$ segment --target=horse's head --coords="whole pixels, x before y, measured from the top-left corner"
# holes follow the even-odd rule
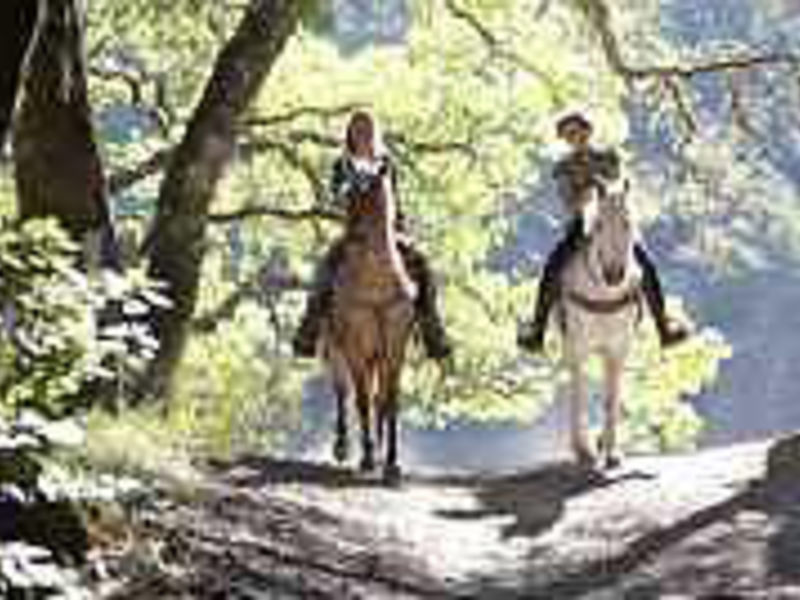
[[[387,290],[389,295],[396,297],[398,285],[404,297],[411,298],[416,297],[416,288],[408,274],[399,251],[396,227],[396,206],[388,168],[382,166],[374,170],[368,168],[355,173],[350,186],[347,214],[346,236],[352,244],[357,244],[357,251],[352,253],[354,269],[363,278],[372,281],[369,285],[373,297]]]
[[[383,166],[375,171],[364,169],[356,170],[352,177],[348,200],[348,221],[352,227],[365,220],[385,219],[394,220],[394,207],[387,175],[387,169]]]
[[[629,270],[633,263],[633,249],[637,233],[633,214],[628,202],[628,184],[624,183],[620,186],[606,189],[597,193],[595,198],[589,202],[583,212],[584,225],[590,241],[588,247],[589,257],[594,269],[601,275],[604,284],[614,287],[622,284],[629,276]]]

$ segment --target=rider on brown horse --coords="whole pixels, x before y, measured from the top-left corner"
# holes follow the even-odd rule
[[[532,328],[520,336],[519,345],[533,352],[543,351],[545,332],[550,311],[560,296],[560,276],[565,266],[581,246],[584,236],[584,230],[578,214],[581,207],[596,191],[604,191],[606,183],[620,177],[620,161],[618,155],[613,149],[601,150],[592,147],[589,143],[593,128],[591,122],[581,113],[570,113],[556,123],[557,135],[572,147],[571,152],[555,164],[553,174],[557,183],[559,194],[571,217],[565,235],[548,258],[544,267]],[[656,269],[645,248],[641,243],[637,243],[634,249],[636,259],[642,271],[642,286],[645,298],[655,322],[660,341],[663,347],[668,347],[686,339],[689,333],[686,326],[667,317],[663,292]]]
[[[389,156],[384,149],[373,117],[367,111],[357,111],[350,119],[347,127],[344,153],[334,163],[330,187],[331,197],[335,208],[343,209],[362,179],[361,173],[382,170],[387,170],[397,199],[397,171]],[[446,360],[453,352],[445,333],[441,318],[437,310],[436,299],[437,292],[431,270],[424,255],[413,246],[406,235],[401,235],[398,245],[408,271],[419,289],[415,306],[424,345],[429,357],[436,360]],[[308,298],[304,314],[293,341],[295,355],[309,357],[314,355],[322,321],[331,309],[335,273],[342,259],[343,243],[333,245],[322,261],[315,275],[314,286]],[[398,206],[398,228],[403,229],[402,213]]]

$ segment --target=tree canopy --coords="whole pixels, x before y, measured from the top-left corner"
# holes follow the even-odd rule
[[[196,296],[180,317],[193,327],[179,372],[174,404],[194,414],[273,414],[269,408],[293,404],[309,371],[289,357],[288,338],[300,310],[303,288],[318,257],[340,228],[323,214],[329,168],[340,144],[344,120],[356,106],[374,109],[401,168],[401,193],[415,239],[430,257],[444,284],[444,313],[459,349],[455,374],[442,385],[436,372],[416,359],[405,388],[413,415],[439,423],[462,417],[505,419],[532,416],[558,381],[557,367],[521,358],[514,344],[518,318],[530,311],[542,255],[558,233],[549,170],[558,149],[552,132],[554,118],[567,108],[582,107],[593,116],[601,143],[623,146],[646,223],[671,226],[684,247],[723,271],[753,259],[765,246],[755,247],[756,224],[769,219],[773,246],[790,249],[796,242],[791,187],[782,187],[785,201],[744,203],[781,174],[781,165],[761,127],[779,129],[788,107],[796,65],[790,32],[768,37],[785,6],[775,1],[759,19],[744,0],[725,10],[709,7],[730,29],[698,40],[687,37],[689,13],[680,1],[610,4],[597,0],[548,1],[462,0],[380,2],[356,15],[351,2],[304,3],[296,17],[302,24],[286,41],[253,101],[235,111],[223,178],[199,206],[197,235],[175,229],[168,249],[157,244],[170,203],[167,192],[218,68],[246,19],[267,7],[281,12],[280,3],[130,2],[103,0],[89,6],[87,33],[90,91],[115,214],[133,248],[144,245],[156,265],[173,260],[172,276],[186,274],[184,261],[190,253],[198,274]],[[710,331],[682,350],[662,357],[649,333],[630,373],[631,397],[642,401],[642,433],[675,429],[674,441],[696,426],[689,407],[677,401],[712,380],[729,348]]]

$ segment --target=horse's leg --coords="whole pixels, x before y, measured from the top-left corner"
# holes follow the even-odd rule
[[[379,457],[385,457],[386,453],[387,435],[388,406],[386,400],[382,398],[375,404],[375,409],[376,443],[375,447]]]
[[[362,365],[359,375],[355,384],[356,401],[361,429],[362,453],[360,468],[363,471],[370,471],[375,468],[374,445],[372,434],[372,421],[370,395],[370,383],[367,376],[363,372],[365,365]]]
[[[386,433],[387,407],[386,398],[386,382],[383,361],[376,361],[380,364],[375,364],[375,378],[372,396],[374,400],[373,404],[376,441],[376,446],[379,457],[383,457],[384,453]]]
[[[372,434],[370,402],[366,395],[358,395],[357,400],[358,408],[361,426],[362,448],[362,456],[360,464],[360,469],[365,472],[372,471],[375,467],[374,444]]]
[[[605,412],[604,427],[600,448],[605,466],[610,469],[619,465],[621,459],[616,450],[617,440],[617,429],[621,412],[621,384],[623,372],[623,362],[618,356],[604,355],[605,402],[604,411]]]
[[[387,314],[376,313],[377,330],[379,351],[374,363],[374,382],[373,393],[375,413],[375,421],[378,453],[386,466],[386,445],[387,423],[390,409],[389,401],[391,374],[391,365],[389,341],[387,337],[388,331]]]
[[[577,461],[581,466],[594,466],[595,456],[588,443],[587,424],[587,388],[586,377],[583,363],[580,359],[576,359],[570,364],[571,390],[570,425],[572,450]]]
[[[382,405],[383,421],[382,426],[386,428],[387,441],[383,476],[386,483],[395,484],[400,480],[401,474],[398,449],[399,441],[399,398],[401,374],[405,358],[405,351],[414,317],[410,307],[406,314],[402,314],[406,311],[399,311],[395,316],[392,329],[386,328],[384,332],[393,334],[384,339],[386,351],[382,364]]]
[[[401,470],[398,459],[398,378],[397,376],[391,376],[384,400],[385,424],[387,428],[387,437],[386,460],[384,467],[384,479],[389,483],[394,483],[398,481],[401,475]]]
[[[349,452],[348,427],[348,409],[347,405],[349,400],[351,388],[348,382],[339,377],[335,377],[334,382],[334,388],[336,399],[336,436],[333,451],[335,460],[339,463],[343,463],[347,459]]]

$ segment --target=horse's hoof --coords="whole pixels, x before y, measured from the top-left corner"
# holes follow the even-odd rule
[[[361,461],[359,468],[361,472],[367,473],[372,472],[375,468],[375,462],[374,458],[370,457],[364,457]]]
[[[603,468],[608,470],[618,468],[622,463],[621,455],[614,449],[614,445],[608,443],[609,438],[605,435],[601,435],[598,440],[598,454],[603,457]]]
[[[349,451],[349,446],[346,440],[342,439],[337,439],[334,445],[333,451],[333,455],[336,462],[340,464],[346,461],[348,457]]]
[[[574,451],[577,464],[582,470],[594,470],[597,465],[597,456],[587,448],[583,447],[576,447]]]
[[[402,473],[401,469],[399,465],[385,465],[383,472],[383,478],[384,482],[388,485],[395,485],[399,484],[402,477]]]

